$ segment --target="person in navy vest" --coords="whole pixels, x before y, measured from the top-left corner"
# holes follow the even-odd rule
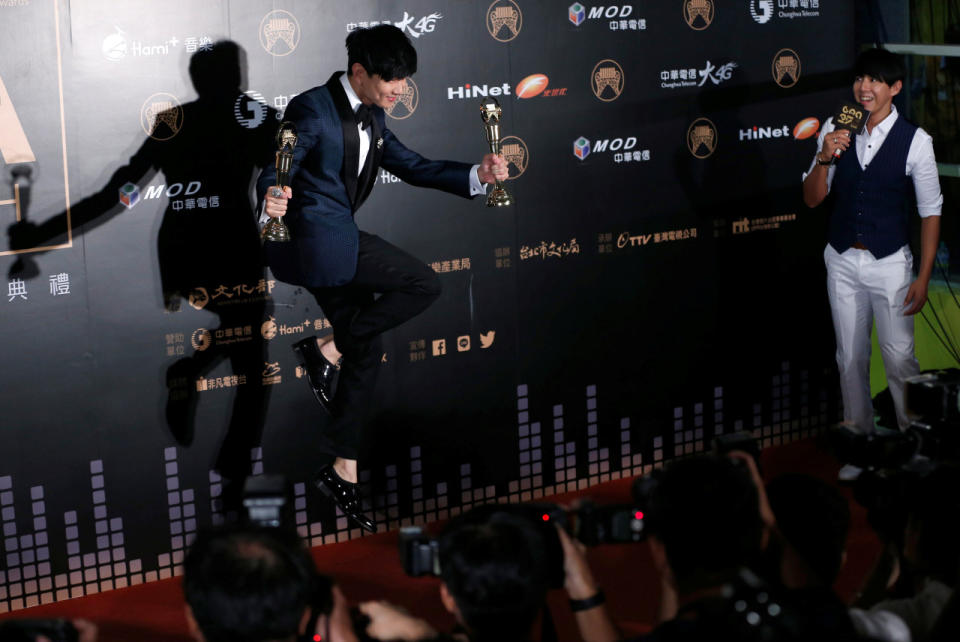
[[[476,165],[450,161],[430,161],[404,146],[385,125],[384,111],[405,93],[408,78],[417,70],[417,53],[406,36],[395,26],[383,25],[351,32],[346,39],[348,71],[335,73],[325,85],[302,92],[291,101],[283,116],[299,130],[288,188],[277,188],[275,167],[268,166],[258,178],[257,191],[263,202],[261,225],[271,217],[283,216],[293,239],[288,242],[264,241],[264,253],[275,277],[306,288],[313,294],[332,325],[336,339],[310,337],[293,345],[316,398],[332,418],[321,427],[321,448],[335,459],[317,473],[314,484],[362,528],[375,533],[376,523],[363,513],[357,489],[357,461],[363,412],[370,399],[382,353],[379,335],[424,311],[440,295],[440,283],[434,271],[419,260],[377,236],[359,230],[353,216],[370,193],[381,166],[409,184],[438,189],[467,198],[485,193],[486,185],[509,177],[506,161],[490,153]],[[333,384],[338,364],[339,370],[335,390]]]
[[[872,325],[876,319],[878,339],[900,429],[908,427],[904,393],[904,380],[920,372],[914,353],[914,316],[925,304],[938,242],[942,199],[932,139],[929,134],[899,115],[891,100],[902,90],[905,68],[900,56],[883,49],[870,49],[859,55],[854,68],[853,97],[870,113],[862,131],[852,136],[848,130],[835,131],[831,118],[824,125],[819,136],[817,154],[803,180],[803,199],[810,208],[821,204],[830,193],[833,197],[828,243],[824,251],[828,294],[834,324],[845,422],[859,432],[874,432],[874,414],[870,392],[869,371]],[[914,197],[921,220],[921,252],[917,275],[913,278],[913,256],[909,247],[910,218]],[[850,465],[841,470],[841,478],[854,478],[860,470]],[[834,161],[834,153],[839,150],[840,158]]]

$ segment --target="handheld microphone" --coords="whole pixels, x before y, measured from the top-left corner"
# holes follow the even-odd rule
[[[861,105],[849,102],[843,102],[838,108],[836,112],[833,116],[834,131],[849,130],[852,134],[856,134],[862,127],[864,120],[868,113]],[[838,159],[842,153],[842,149],[836,148],[832,155],[834,159]]]

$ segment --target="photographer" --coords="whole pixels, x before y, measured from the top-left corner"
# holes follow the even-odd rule
[[[857,637],[886,642],[910,642],[910,633],[903,621],[895,615],[885,612],[871,613],[858,609],[848,609],[832,589],[846,558],[846,543],[850,520],[849,502],[835,487],[808,475],[794,473],[779,476],[767,484],[766,493],[776,519],[778,537],[772,543],[769,558],[775,564],[780,583],[785,587],[792,602],[801,602],[818,627],[845,632],[847,638]]]
[[[727,625],[724,614],[732,611],[724,588],[738,581],[742,568],[757,564],[767,533],[764,516],[770,514],[764,500],[762,508],[756,485],[751,476],[749,457],[737,455],[737,463],[726,457],[699,457],[673,462],[664,470],[652,495],[648,513],[649,542],[655,566],[661,577],[661,624],[641,640],[717,639],[727,634],[738,636],[740,631]],[[619,639],[605,607],[601,604],[578,614],[578,625],[583,639],[609,642]],[[596,586],[581,549],[564,537],[566,586]]]
[[[856,605],[874,612],[894,613],[907,624],[914,642],[928,640],[933,628],[956,586],[960,567],[960,470],[956,464],[941,464],[930,473],[917,479],[908,480],[905,505],[907,518],[902,544],[894,536],[880,534],[885,541],[883,554],[863,589]]]
[[[361,604],[361,611],[372,620],[366,632],[375,638],[392,640],[457,639],[478,642],[489,640],[531,640],[538,617],[542,615],[544,623],[553,623],[545,607],[547,589],[561,578],[560,553],[551,525],[536,522],[532,512],[485,506],[469,512],[451,521],[439,538],[438,551],[442,581],[440,591],[442,604],[457,619],[458,629],[451,637],[436,634],[426,623],[382,602]],[[596,595],[596,586],[583,582],[571,590],[571,583],[566,584],[572,599]],[[551,633],[547,624],[543,637]]]
[[[201,533],[194,542],[184,563],[183,588],[187,604],[186,615],[191,635],[199,642],[292,642],[307,632],[312,616],[317,615],[316,632],[326,642],[356,642],[346,601],[330,580],[317,574],[312,558],[302,542],[295,533],[276,528],[236,526]]]

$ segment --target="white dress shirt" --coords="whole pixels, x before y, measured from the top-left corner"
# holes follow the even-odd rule
[[[359,122],[356,126],[359,133],[359,159],[357,171],[357,176],[361,173],[370,149],[372,134],[372,124],[364,129]],[[471,196],[486,194],[486,185],[480,181],[478,174],[479,164],[475,164],[469,172],[469,187]],[[355,112],[362,103],[350,84],[348,76],[345,72],[340,77],[340,82],[350,103],[351,109]],[[258,223],[262,227],[270,218],[265,209],[266,202],[264,202]]]
[[[911,142],[906,161],[905,175],[911,177],[914,185],[919,214],[922,217],[941,215],[943,198],[940,188],[938,173],[931,135],[918,127]],[[891,113],[869,132],[864,125],[863,131],[854,136],[855,149],[862,169],[866,169],[877,153],[899,116],[895,106],[891,104]],[[818,138],[817,155],[822,150],[824,137],[834,131],[832,116],[824,123]],[[827,184],[829,192],[837,166],[832,164],[828,169]],[[807,172],[802,175],[804,180],[814,168],[817,160],[816,155]]]

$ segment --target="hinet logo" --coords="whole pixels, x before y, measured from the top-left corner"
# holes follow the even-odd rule
[[[457,98],[462,99],[492,96],[511,95],[510,88],[510,84],[505,82],[500,85],[488,86],[487,84],[481,85],[472,85],[468,83],[460,87],[447,87],[448,101]]]
[[[777,127],[762,127],[754,126],[751,128],[739,130],[739,141],[750,140],[758,140],[772,138],[789,138],[791,135],[789,125],[784,125]]]

